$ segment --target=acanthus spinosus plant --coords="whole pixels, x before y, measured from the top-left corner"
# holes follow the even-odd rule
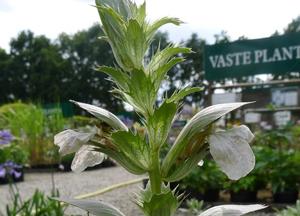
[[[248,103],[233,103],[214,105],[200,111],[192,118],[182,130],[164,158],[161,155],[161,148],[166,142],[173,121],[181,105],[181,100],[186,96],[195,92],[201,91],[201,88],[193,87],[186,87],[175,92],[169,97],[165,98],[161,104],[156,104],[158,92],[162,82],[171,68],[184,60],[181,54],[190,53],[192,49],[171,45],[154,53],[150,60],[146,61],[145,57],[155,34],[160,27],[169,23],[177,25],[181,24],[180,19],[165,17],[150,24],[146,18],[146,3],[139,6],[129,0],[96,0],[96,7],[100,15],[101,25],[105,36],[101,38],[105,40],[110,44],[117,63],[117,67],[98,66],[97,70],[108,74],[115,85],[113,91],[121,99],[132,106],[141,118],[146,132],[142,134],[127,128],[125,124],[109,111],[89,104],[73,101],[77,105],[105,123],[88,131],[65,130],[55,136],[54,141],[60,148],[60,154],[67,154],[76,152],[72,165],[72,169],[79,172],[90,166],[101,163],[106,155],[115,160],[130,173],[149,176],[149,182],[145,190],[141,191],[135,201],[146,216],[173,216],[184,195],[170,189],[169,182],[181,180],[210,153],[221,169],[231,179],[236,180],[247,175],[255,166],[255,157],[249,145],[253,138],[251,131],[244,125],[225,131],[214,131],[214,124],[220,117]],[[101,202],[59,199],[60,200],[79,207],[95,215],[108,215],[121,216],[125,215],[112,206]],[[240,206],[232,205],[216,206],[204,212],[200,216],[215,215],[240,215],[264,208],[260,205]]]

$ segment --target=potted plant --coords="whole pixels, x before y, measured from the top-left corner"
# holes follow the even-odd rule
[[[260,147],[259,156],[264,164],[264,169],[262,169],[261,176],[264,176],[264,179],[268,181],[273,193],[273,201],[276,203],[295,203],[297,199],[300,179],[299,168],[300,160],[300,156],[299,148],[297,144],[298,137],[298,131],[296,126],[287,125],[287,126],[279,129],[268,132],[264,132],[259,134],[256,139],[256,144]]]
[[[256,179],[255,175],[251,175],[253,174],[250,175],[245,177],[236,182],[230,182],[229,185],[230,193],[232,202],[256,202],[257,189],[256,186]]]
[[[198,167],[193,170],[188,176],[183,179],[181,183],[181,187],[185,190],[189,198],[195,198],[199,200],[203,200],[209,202],[213,202],[217,201],[219,197],[219,193],[223,186],[223,182],[224,182],[226,178],[224,174],[220,172],[215,162],[211,160],[207,160],[200,168]]]
[[[272,186],[273,198],[275,203],[295,203],[298,197],[299,184],[300,180],[299,166],[300,162],[300,153],[294,150],[290,150],[288,151],[275,151],[273,157],[272,163],[270,163],[270,181]]]
[[[231,201],[234,202],[256,202],[257,198],[257,192],[262,189],[266,188],[266,187],[268,183],[268,177],[266,174],[265,170],[268,163],[268,162],[265,158],[269,157],[269,151],[267,151],[264,147],[258,146],[254,146],[256,147],[253,147],[254,152],[257,159],[257,164],[256,162],[255,167],[251,173],[245,177],[241,178],[239,181],[235,181],[225,182],[224,185],[225,188],[229,189],[231,197]]]
[[[23,166],[25,163],[27,159],[27,155],[26,153],[20,146],[13,142],[14,138],[8,130],[1,130],[0,133],[0,183],[3,184],[10,182],[16,182],[23,181],[24,179],[24,173]]]

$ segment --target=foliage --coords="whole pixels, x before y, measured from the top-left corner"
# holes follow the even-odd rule
[[[188,199],[186,203],[189,210],[191,214],[196,215],[197,215],[203,211],[204,205],[204,201],[199,201],[196,199]]]
[[[62,89],[61,80],[64,80],[66,73],[68,73],[68,63],[58,52],[57,46],[53,45],[50,40],[44,36],[36,36],[30,31],[22,31],[17,37],[12,39],[10,43],[10,51],[9,56],[5,64],[6,68],[3,74],[0,78],[4,85],[0,85],[0,92],[4,91],[3,98],[0,103],[7,102],[11,102],[17,99],[25,101],[44,102],[57,102],[60,98],[59,93],[67,92],[66,88]]]
[[[92,126],[98,123],[96,119],[94,118],[92,118],[84,116],[80,116],[76,115],[78,116],[73,116],[70,120],[70,124],[74,127],[76,128],[85,127],[88,125],[88,126]]]
[[[236,182],[225,183],[225,188],[226,188],[234,192],[245,191],[251,191],[256,192],[258,188],[257,189],[257,185],[258,183],[256,178],[252,173],[248,176],[243,178]]]
[[[201,167],[197,167],[193,169],[191,173],[182,180],[180,186],[182,188],[190,188],[199,192],[199,193],[203,193],[206,191],[213,189],[222,189],[223,187],[223,183],[225,182],[226,176],[221,172],[220,171],[215,162],[211,160],[206,160]]]
[[[27,162],[28,156],[27,152],[19,145],[15,143],[13,143],[8,146],[4,148],[0,149],[0,164],[3,163],[5,163],[7,161],[11,161],[15,163],[20,165],[24,165]]]
[[[180,194],[180,195],[176,193],[176,188],[173,190],[171,190],[170,185],[166,185],[162,184],[161,187],[161,193],[157,194],[153,193],[151,189],[149,181],[148,183],[145,190],[140,191],[135,201],[138,206],[143,211],[146,216],[163,215],[174,215],[174,214],[181,203],[182,202],[183,194]]]
[[[63,216],[64,214],[65,208],[61,203],[51,199],[44,194],[44,193],[37,190],[36,190],[32,197],[27,200],[23,202],[22,202],[19,194],[17,193],[13,194],[13,196],[12,205],[6,207],[6,212],[7,216],[17,216],[15,215],[24,216],[38,215],[49,216]],[[59,196],[59,192],[57,190],[56,192],[51,195],[53,196]]]
[[[254,150],[256,158],[256,162],[255,167],[251,173],[238,181],[224,181],[224,188],[225,188],[234,192],[237,192],[245,190],[246,191],[250,191],[255,192],[261,189],[262,189],[266,188],[269,182],[270,176],[266,173],[266,169],[268,169],[268,163],[266,160],[267,157],[270,157],[269,151],[266,151],[266,149],[260,146],[254,146]]]
[[[285,151],[281,152],[273,151],[273,155],[271,155],[272,159],[271,160],[269,164],[268,162],[268,171],[267,171],[269,174],[273,192],[292,191],[296,190],[296,192],[299,188],[300,176],[299,171],[300,157],[300,153],[292,150],[288,151]]]
[[[184,45],[191,48],[194,51],[185,55],[186,61],[171,70],[170,69],[168,80],[169,83],[167,92],[169,96],[177,89],[187,85],[198,86],[203,86],[204,76],[203,66],[204,56],[204,48],[206,41],[198,37],[198,35],[194,33],[191,37],[184,41]],[[200,103],[204,96],[204,91],[194,93],[188,96],[189,97],[184,98],[184,103],[191,104],[196,102]]]
[[[45,164],[51,164],[52,158],[48,156],[51,151],[56,151],[52,144],[53,136],[56,133],[64,127],[66,123],[60,111],[56,111],[49,115],[46,115],[41,107],[30,104],[14,103],[12,104],[8,104],[0,107],[0,128],[6,127],[13,133],[16,138],[15,141],[15,147],[24,149],[27,152],[30,165]]]
[[[257,147],[257,154],[261,159],[258,165],[262,168],[260,174],[264,181],[271,183],[273,192],[280,192],[288,190],[296,190],[300,187],[297,183],[300,179],[300,175],[297,169],[300,163],[300,154],[298,145],[299,135],[298,130],[298,126],[293,126],[287,125],[286,127],[279,129],[261,133],[257,137],[255,143]]]
[[[98,101],[102,107],[108,107],[114,111],[118,111],[123,110],[122,103],[115,98],[110,96],[109,92],[112,88],[112,82],[100,82],[103,80],[109,78],[105,74],[95,71],[94,68],[98,65],[107,65],[111,66],[114,64],[112,51],[109,45],[104,41],[97,38],[103,34],[103,32],[99,27],[99,25],[92,25],[89,29],[80,31],[73,35],[69,35],[64,33],[60,34],[57,41],[60,55],[68,62],[68,70],[65,78],[69,82],[60,84],[64,86],[68,85],[67,95],[63,97],[66,100],[73,99],[87,102]]]
[[[295,33],[300,31],[300,16],[298,16],[289,23],[284,31],[286,33]]]
[[[12,143],[14,138],[12,134],[7,130],[0,130],[0,180],[5,183],[8,182],[21,180],[23,177],[22,169],[22,165],[26,162],[27,158],[27,156],[23,149],[16,145],[17,144]]]
[[[278,216],[300,216],[300,201],[299,199],[296,203],[296,205],[294,206],[295,207],[289,206],[285,209],[280,211],[275,215]]]
[[[271,148],[275,148],[279,150],[286,150],[291,148],[296,149],[294,148],[298,148],[298,141],[300,136],[299,127],[300,126],[289,124],[284,127],[276,129],[274,129],[270,131],[264,131],[256,134],[255,145],[262,146],[267,146]]]
[[[17,100],[36,103],[52,103],[63,102],[71,99],[84,100],[88,102],[95,100],[101,101],[102,105],[112,107],[116,111],[122,109],[122,104],[117,100],[109,96],[107,92],[111,89],[112,84],[109,82],[98,82],[108,77],[104,74],[101,74],[93,70],[93,66],[99,64],[113,65],[113,56],[110,48],[107,43],[97,39],[101,33],[98,25],[94,25],[87,30],[79,32],[73,35],[61,34],[55,42],[44,36],[39,36],[30,31],[23,31],[16,37],[11,40],[10,45],[10,52],[6,54],[5,50],[0,49],[0,92],[2,96],[0,99],[0,104],[8,103]],[[63,87],[67,84],[68,88]]]

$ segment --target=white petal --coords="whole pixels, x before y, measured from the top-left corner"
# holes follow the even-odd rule
[[[202,160],[201,159],[198,163],[198,167],[199,165],[200,167],[204,165],[204,161]]]
[[[222,205],[213,207],[205,211],[198,216],[239,216],[252,212],[266,208],[267,206],[256,204],[252,205]]]
[[[203,130],[207,128],[207,126],[211,124],[223,116],[234,110],[253,102],[243,102],[241,103],[231,103],[219,104],[207,107],[199,112],[194,116],[188,122],[181,131],[175,141],[174,146],[179,145],[185,139],[190,139],[195,133]]]
[[[93,147],[88,145],[83,145],[79,150],[75,155],[75,156],[72,162],[71,168],[74,172],[79,173],[83,171],[88,167],[91,167],[96,165],[102,163],[105,158],[105,154],[96,151],[95,152]]]
[[[183,150],[189,143],[193,143],[193,139],[197,133],[200,133],[205,131],[210,128],[208,127],[212,124],[217,120],[223,116],[234,110],[253,102],[247,102],[243,103],[231,103],[219,104],[207,107],[199,112],[194,116],[188,122],[181,131],[177,137],[171,149],[168,153],[163,162],[162,168],[163,172],[168,172],[168,171],[174,163],[179,155]]]
[[[89,104],[73,101],[71,99],[71,101],[80,107],[93,115],[106,123],[116,129],[128,131],[128,129],[126,125],[116,116],[112,113],[102,108]]]
[[[249,141],[253,140],[253,135],[249,129],[243,125],[226,131],[217,132],[209,136],[210,152],[214,159],[220,167],[223,172],[232,180],[237,180],[245,176],[254,168],[255,164],[255,157],[253,152],[249,145]]]
[[[54,144],[59,146],[60,147],[59,152],[62,155],[64,155],[75,152],[84,144],[88,142],[95,134],[95,132],[89,133],[78,132],[73,130],[68,129],[59,133],[54,136]]]
[[[238,128],[235,128],[239,130],[237,132],[241,135],[239,136],[244,137],[247,142],[250,143],[253,141],[254,137],[253,133],[250,130],[247,126],[243,125],[239,126]]]

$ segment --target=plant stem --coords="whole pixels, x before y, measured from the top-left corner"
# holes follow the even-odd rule
[[[158,149],[157,151],[153,151],[151,155],[152,162],[151,171],[149,171],[149,178],[151,186],[152,193],[156,194],[160,194],[161,192],[161,186],[162,182],[160,172],[159,156]]]

